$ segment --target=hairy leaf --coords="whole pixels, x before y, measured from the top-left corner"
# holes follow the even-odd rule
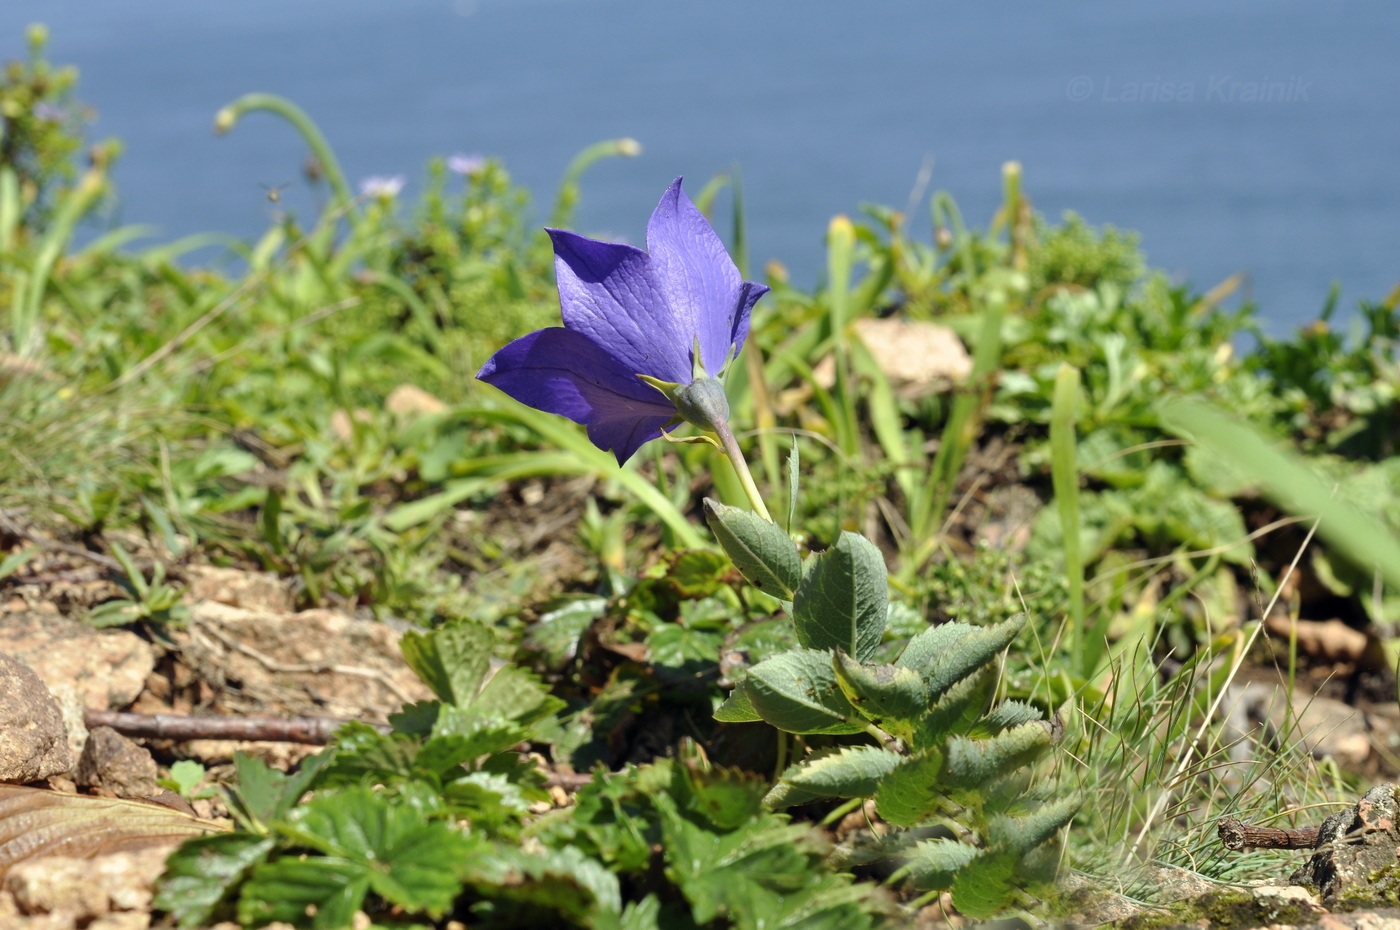
[[[775,524],[741,508],[729,506],[707,498],[704,502],[706,520],[725,552],[747,581],[760,590],[782,600],[793,600],[803,573],[798,548],[787,532]]]
[[[954,877],[952,889],[953,904],[964,914],[979,920],[994,916],[1012,902],[1021,884],[1018,874],[1019,856],[1008,850],[992,850],[985,853],[967,867],[958,871]]]
[[[979,628],[956,620],[927,628],[911,638],[895,664],[912,669],[926,676],[931,673],[934,665],[958,640]]]
[[[1080,801],[1072,796],[1048,802],[1026,816],[994,815],[989,822],[989,838],[993,844],[1012,850],[1023,856],[1053,837],[1072,820],[1080,806]]]
[[[908,739],[913,731],[913,722],[927,709],[928,699],[922,676],[914,670],[896,665],[863,665],[844,653],[837,652],[834,659],[834,667],[840,687],[850,702],[864,717],[897,737]]]
[[[879,646],[884,633],[888,608],[888,576],[882,555],[872,542],[854,533],[843,532],[835,545],[818,556],[800,583],[793,600],[793,617],[800,643],[812,649],[840,649],[863,661],[869,659]]]
[[[510,901],[525,905],[531,909],[548,908],[577,926],[594,926],[600,914],[615,917],[621,913],[621,892],[617,876],[596,860],[572,847],[531,852],[511,847],[497,846],[490,855],[477,857],[466,874],[466,881],[494,902]]]
[[[877,811],[882,818],[897,826],[915,826],[947,803],[939,790],[939,781],[943,765],[943,755],[938,749],[931,747],[904,759],[883,779],[875,795]]]
[[[914,746],[937,745],[952,734],[968,734],[983,718],[983,713],[993,697],[997,676],[996,670],[990,666],[985,666],[956,683],[944,693],[930,709],[915,722]]]
[[[806,734],[819,733],[838,734],[860,732],[865,726],[840,689],[833,669],[830,653],[808,649],[799,649],[772,657],[751,668],[745,680],[745,691],[755,711],[764,721],[787,732]]]
[[[1025,625],[1026,615],[1021,613],[1001,623],[989,626],[967,628],[951,642],[940,642],[941,650],[931,655],[924,645],[915,654],[924,664],[918,666],[924,672],[930,699],[937,699],[950,687],[989,662],[1010,643]],[[907,655],[916,641],[922,638],[923,633],[905,649]],[[908,665],[902,655],[899,665]]]
[[[1003,731],[1029,722],[1044,719],[1041,711],[1036,707],[1017,700],[1007,700],[996,707],[985,716],[972,735],[983,736],[991,736]]]
[[[856,746],[821,752],[789,767],[765,800],[772,807],[782,807],[824,797],[849,798],[874,796],[884,776],[901,763],[903,756],[876,746]]]
[[[923,841],[917,844],[895,877],[904,877],[916,888],[922,891],[938,891],[952,888],[957,873],[984,852],[976,847],[947,837]]]
[[[1035,759],[1050,745],[1049,728],[1037,721],[1007,730],[989,740],[974,740],[959,736],[950,737],[946,745],[946,760],[943,783],[955,797],[980,794],[987,784],[998,778],[1008,775]]]

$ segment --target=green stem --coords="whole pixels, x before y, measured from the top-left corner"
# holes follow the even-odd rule
[[[294,104],[282,97],[265,93],[250,93],[240,97],[219,111],[215,120],[215,131],[221,134],[230,130],[242,116],[249,112],[261,110],[277,114],[287,120],[303,137],[320,165],[331,188],[337,207],[347,208],[355,199],[346,181],[342,170],[326,138],[307,114]]]
[[[719,421],[713,425],[724,453],[728,457],[755,512],[764,519],[774,522],[759,491],[731,429],[725,421]]]

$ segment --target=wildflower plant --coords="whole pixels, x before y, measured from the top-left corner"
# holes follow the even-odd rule
[[[1029,788],[1028,767],[1051,746],[1054,728],[1034,706],[1010,700],[991,708],[997,687],[997,658],[1024,626],[1024,614],[988,628],[950,622],[914,635],[892,663],[881,662],[890,604],[886,566],[878,547],[861,535],[845,531],[830,549],[804,562],[792,536],[773,522],[730,426],[722,375],[743,348],[754,304],[769,288],[743,280],[713,229],[684,193],[679,178],[666,190],[647,227],[648,252],[551,229],[564,326],[539,330],[506,345],[477,374],[522,403],[585,424],[590,439],[624,464],[641,446],[688,422],[703,433],[680,441],[710,442],[732,462],[754,512],[706,500],[706,519],[724,551],[749,583],[780,602],[792,618],[800,648],[769,656],[750,668],[715,715],[720,722],[766,722],[785,734],[817,737],[825,746],[784,767],[763,801],[771,809],[828,799],[873,799],[878,816],[900,829],[852,855],[851,863],[892,857],[901,862],[894,876],[930,898],[951,889],[957,907],[977,918],[1031,901],[1055,874],[1058,836],[1077,810],[1074,800]]]

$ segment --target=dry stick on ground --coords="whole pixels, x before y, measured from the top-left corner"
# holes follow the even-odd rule
[[[323,745],[329,742],[334,731],[349,720],[343,718],[306,716],[294,717],[249,716],[245,717],[204,717],[173,714],[145,714],[108,711],[89,708],[84,710],[84,723],[89,728],[107,726],[126,736],[183,741],[204,739],[282,742]],[[389,732],[389,726],[375,725],[382,732]]]
[[[89,708],[84,710],[84,723],[90,729],[104,725],[128,737],[182,741],[202,739],[300,743],[310,745],[324,745],[329,743],[336,729],[349,721],[343,718],[306,716],[285,718],[261,716],[235,717],[202,717],[174,714],[145,714],[111,711]],[[546,787],[558,787],[567,792],[575,792],[593,781],[593,773],[544,772]],[[370,724],[382,733],[392,732],[392,727],[380,724]]]
[[[1218,822],[1217,832],[1222,844],[1228,849],[1235,851],[1254,849],[1316,849],[1320,828],[1307,828],[1287,829],[1248,824],[1232,817],[1222,817]]]

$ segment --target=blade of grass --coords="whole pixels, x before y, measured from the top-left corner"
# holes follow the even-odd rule
[[[1065,569],[1069,587],[1069,611],[1071,659],[1075,673],[1087,678],[1098,659],[1097,653],[1089,663],[1085,645],[1084,568],[1081,546],[1076,426],[1080,384],[1079,370],[1062,362],[1055,378],[1050,425],[1050,436],[1053,491],[1061,523]]]
[[[1163,403],[1160,408],[1163,423],[1175,433],[1192,436],[1218,456],[1237,465],[1240,472],[1257,482],[1267,497],[1282,508],[1298,515],[1316,516],[1320,521],[1316,533],[1338,552],[1361,567],[1378,570],[1390,586],[1400,589],[1400,542],[1383,524],[1335,497],[1330,489],[1312,472],[1297,454],[1279,449],[1256,429],[1201,401],[1178,399]]]

